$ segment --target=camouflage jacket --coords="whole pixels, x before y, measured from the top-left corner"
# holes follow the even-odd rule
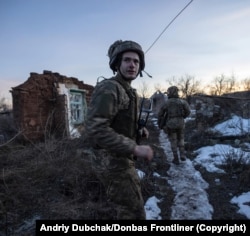
[[[158,113],[158,126],[159,124],[159,127],[161,122],[161,127],[159,128],[164,128],[162,127],[166,126],[171,129],[177,129],[184,128],[184,119],[189,116],[189,115],[191,111],[189,105],[186,100],[184,100],[180,98],[169,98],[160,109]]]
[[[87,114],[86,129],[89,140],[92,147],[97,148],[105,149],[112,153],[127,155],[132,154],[137,142],[135,142],[136,136],[138,114],[138,97],[135,89],[132,88],[130,84],[123,79],[122,79],[119,74],[114,77],[98,82],[93,92]]]

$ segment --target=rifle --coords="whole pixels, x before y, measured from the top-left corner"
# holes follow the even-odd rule
[[[144,102],[145,104],[145,97],[143,97],[140,105],[140,109],[138,121],[137,134],[136,139],[136,143],[139,144],[142,137],[145,137],[145,133],[142,132],[142,129],[147,126],[146,125],[148,120],[149,115],[152,111],[152,104],[153,104],[151,99],[149,99],[149,102],[148,107],[145,107]]]

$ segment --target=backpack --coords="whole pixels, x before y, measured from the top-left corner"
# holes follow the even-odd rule
[[[169,99],[167,103],[168,103],[168,115],[166,123],[166,126],[171,129],[180,129],[184,127],[184,121],[183,114],[184,116],[183,105],[182,100],[178,98],[173,98]]]

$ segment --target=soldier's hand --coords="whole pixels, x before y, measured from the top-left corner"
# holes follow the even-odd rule
[[[149,135],[149,132],[146,127],[144,127],[139,130],[140,137],[144,137],[148,139]]]
[[[135,157],[146,159],[147,161],[151,161],[153,157],[153,149],[148,145],[136,145],[135,149],[134,150],[134,156],[137,156]]]
[[[142,137],[144,137],[148,139],[149,135],[149,132],[146,127],[143,127],[142,132]]]

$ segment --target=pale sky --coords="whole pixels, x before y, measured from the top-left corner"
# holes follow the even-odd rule
[[[166,82],[167,78],[189,75],[205,83],[220,75],[231,76],[232,74],[239,79],[249,78],[250,46],[250,1],[246,0],[128,0],[10,0],[0,0],[0,97],[12,95],[8,91],[27,80],[31,72],[41,73],[45,70],[50,70],[69,77],[75,77],[87,84],[95,85],[98,76],[111,77],[113,74],[108,65],[107,51],[110,45],[118,39],[137,41],[146,53],[146,64],[145,71],[154,77],[150,78],[144,74],[143,78],[138,77],[132,85],[137,88],[141,86],[143,81],[153,90],[156,84],[167,86]],[[181,11],[181,15],[174,19]]]

